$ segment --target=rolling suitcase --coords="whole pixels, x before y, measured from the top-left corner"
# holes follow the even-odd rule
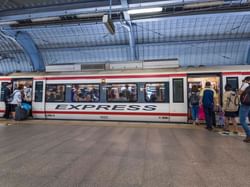
[[[28,115],[26,110],[21,108],[22,107],[18,106],[17,105],[16,109],[15,113],[16,111],[15,120],[19,121],[22,120],[27,119]]]

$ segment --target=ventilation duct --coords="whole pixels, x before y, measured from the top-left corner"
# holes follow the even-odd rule
[[[105,70],[105,64],[83,64],[82,63],[81,68],[82,71],[91,70]]]

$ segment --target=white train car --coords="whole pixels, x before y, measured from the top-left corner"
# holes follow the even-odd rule
[[[5,106],[2,100],[4,87],[8,82],[12,82],[14,88],[21,84],[32,86],[33,93],[32,100],[32,118],[43,119],[96,120],[142,121],[147,122],[189,122],[188,94],[191,89],[192,85],[196,84],[202,89],[207,81],[211,81],[213,88],[217,91],[219,103],[221,101],[223,90],[226,83],[230,83],[234,89],[238,89],[244,77],[250,75],[250,66],[246,65],[240,66],[225,66],[211,67],[189,68],[163,69],[159,70],[131,70],[117,71],[81,72],[72,74],[68,73],[59,73],[15,74],[0,78],[1,99],[0,104],[0,117],[4,115]]]

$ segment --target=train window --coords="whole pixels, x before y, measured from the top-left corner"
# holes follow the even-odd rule
[[[1,101],[4,101],[4,91],[8,83],[9,82],[2,82],[1,87]]]
[[[165,99],[166,95],[165,84],[163,83],[146,83],[145,86],[145,101],[148,102],[163,102],[167,99]]]
[[[100,98],[100,86],[97,84],[74,84],[72,85],[71,96],[71,101],[74,102],[99,102]]]
[[[176,103],[180,103],[184,102],[184,98],[183,85],[183,79],[173,79],[173,102]]]
[[[137,85],[135,84],[108,84],[107,87],[107,101],[110,102],[136,102],[137,100]]]
[[[226,80],[226,84],[230,84],[232,86],[232,90],[236,91],[237,90],[239,85],[238,84],[238,77],[227,77]]]
[[[37,81],[35,84],[35,102],[42,102],[43,100],[43,82],[41,81]]]
[[[64,102],[65,100],[65,85],[49,84],[50,85],[46,85],[46,102]]]

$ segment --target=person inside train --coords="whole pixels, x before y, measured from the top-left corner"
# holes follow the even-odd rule
[[[213,118],[214,106],[217,105],[217,96],[215,90],[211,88],[211,84],[210,82],[206,82],[205,84],[205,88],[200,92],[200,105],[202,105],[204,109],[205,114],[206,128],[207,130],[211,130],[213,129],[212,124],[213,126]]]
[[[91,102],[92,100],[91,96],[92,95],[88,94],[84,96],[82,100],[83,101],[87,102]]]
[[[12,87],[12,83],[7,83],[6,87],[4,89],[4,94],[3,98],[5,105],[5,109],[4,118],[9,119],[11,110],[11,106],[10,102],[12,101],[11,92]]]
[[[123,95],[127,98],[128,101],[131,96],[131,93],[130,88],[128,84],[126,84],[125,87],[126,88],[122,90]]]
[[[99,93],[97,89],[96,88],[92,88],[92,90],[90,92],[91,96],[93,101],[99,101]]]
[[[56,99],[56,92],[54,91],[48,91],[46,94],[46,98],[48,99],[45,99],[49,102],[54,102]]]
[[[79,86],[77,85],[73,85],[73,88],[71,90],[71,101],[74,102],[78,102],[79,100],[78,94],[79,90]]]
[[[23,87],[24,87],[21,83],[14,91],[12,94],[13,100],[10,102],[11,106],[11,111],[13,119],[15,119],[16,112],[16,108],[17,106],[21,106],[22,100],[22,96],[21,92],[23,91]]]
[[[136,89],[133,87],[132,87],[130,96],[129,101],[136,101]]]
[[[198,125],[199,123],[198,115],[199,109],[199,103],[200,99],[198,87],[197,85],[193,85],[191,89],[191,92],[189,98],[189,105],[191,109],[191,110],[193,125]]]
[[[120,91],[118,100],[121,101],[128,101],[128,98],[123,94],[125,93],[121,92]]]
[[[238,117],[238,112],[237,112],[239,108],[239,98],[236,92],[232,91],[232,87],[230,84],[226,84],[225,87],[225,91],[223,95],[223,109],[225,118],[224,129],[222,130],[230,132],[229,131],[229,120],[230,122],[230,119],[233,124],[234,130],[233,128],[233,133],[238,134],[238,129],[236,121],[236,119],[234,118]]]
[[[109,92],[108,97],[108,98],[110,101],[114,101],[118,98],[117,95],[117,89],[112,88]]]
[[[56,101],[63,101],[64,99],[64,88],[65,87],[61,86],[57,89],[56,95],[55,93],[55,97]]]
[[[152,92],[152,94],[150,96],[149,101],[152,102],[156,102],[157,100],[156,92]]]
[[[250,130],[246,121],[246,117],[247,118],[250,111],[250,104],[248,103],[250,100],[250,76],[249,76],[244,79],[242,84],[239,90],[240,98],[240,103],[241,101],[239,113],[240,123],[242,126],[246,134],[246,138],[243,141],[247,143],[250,143]]]
[[[24,94],[23,98],[23,102],[30,104],[31,104],[32,100],[32,86],[27,83],[26,83],[23,90],[23,96]]]

